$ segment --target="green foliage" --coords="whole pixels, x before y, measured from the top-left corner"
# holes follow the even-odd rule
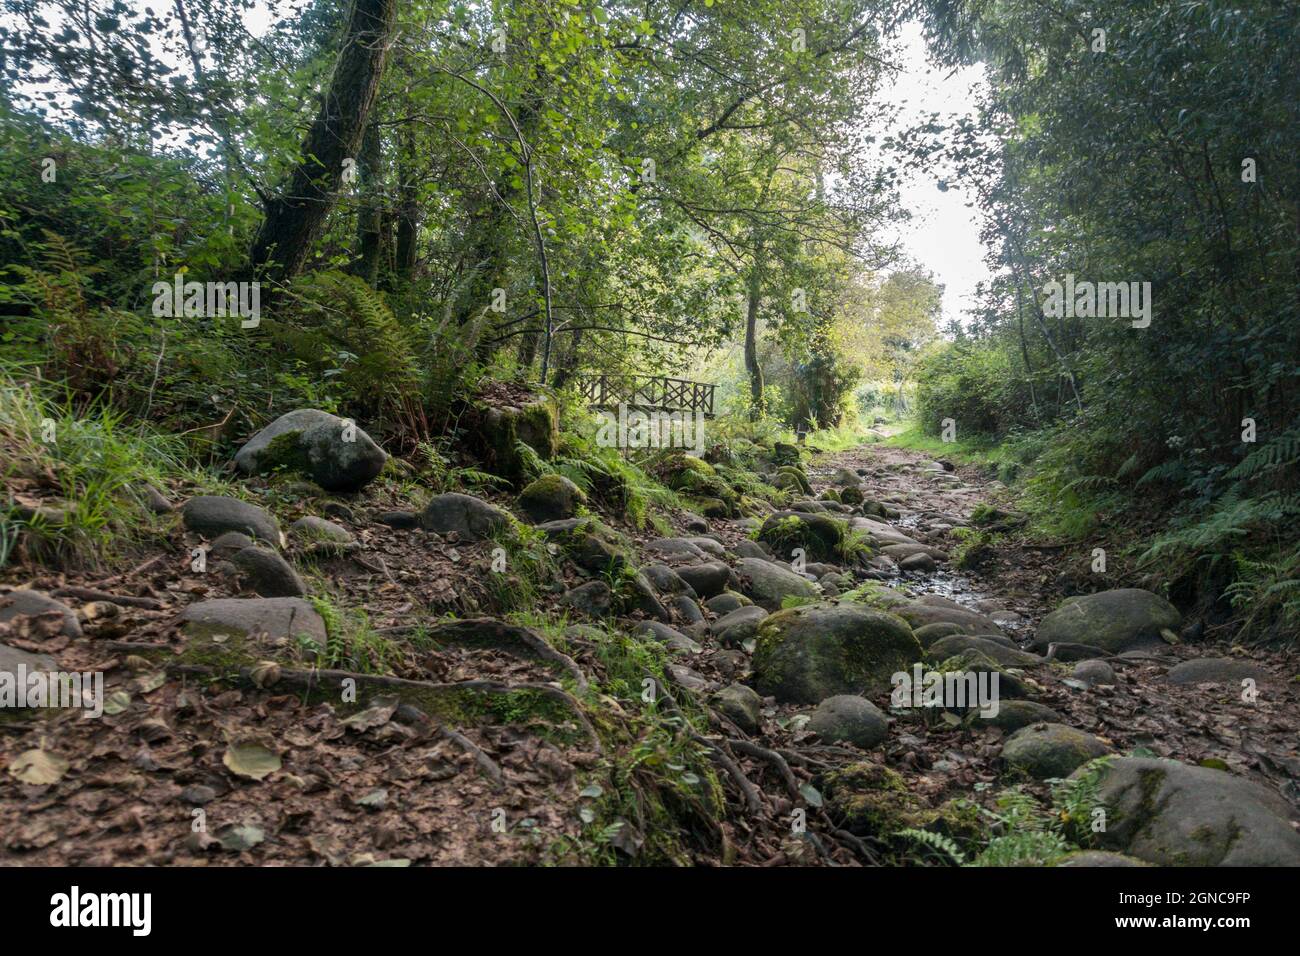
[[[356,419],[367,422],[399,420],[418,389],[419,372],[411,342],[381,294],[357,277],[336,271],[305,274],[286,292],[287,304],[278,317],[267,324],[272,339],[285,348],[290,359],[311,376],[331,386],[339,406]]]
[[[1300,200],[1300,183],[1288,176],[1269,199],[1272,178],[1261,171],[1290,166],[1298,120],[1286,105],[1300,97],[1300,77],[1288,66],[1295,14],[1280,0],[1237,6],[1216,1],[1171,6],[1149,0],[1121,0],[1106,7],[1107,50],[1082,42],[1076,22],[1033,0],[994,4],[936,3],[922,8],[932,49],[947,64],[983,61],[990,69],[991,93],[978,121],[918,128],[897,143],[917,164],[946,167],[980,198],[1001,267],[970,326],[926,357],[917,369],[919,421],[932,432],[939,417],[955,418],[959,433],[1014,439],[1027,430],[1041,430],[1025,503],[1038,533],[1078,540],[1126,524],[1167,526],[1147,551],[1145,565],[1206,607],[1226,599],[1245,613],[1254,595],[1268,606],[1250,625],[1266,631],[1288,614],[1289,556],[1296,547],[1294,512],[1286,500],[1300,474],[1300,306],[1288,268],[1300,251],[1292,210]],[[1047,282],[1149,282],[1149,316],[1058,315],[1047,300]],[[1251,580],[1226,596],[1240,574]]]
[[[953,419],[958,437],[979,436],[987,437],[1001,435],[1014,424],[1020,424],[1027,403],[1009,358],[1001,350],[979,347],[970,343],[940,343],[922,355],[914,370],[917,386],[916,418],[927,434],[939,435],[944,419]]]
[[[971,866],[984,867],[1050,865],[1069,851],[1070,847],[1059,828],[1059,822],[1052,814],[1041,807],[1035,798],[1018,787],[1003,790],[995,799],[993,809],[981,808],[991,825],[992,835],[985,847],[971,862]]]
[[[145,483],[165,487],[177,477],[202,485],[214,483],[211,477],[185,464],[184,443],[146,428],[131,430],[123,414],[102,401],[78,406],[66,394],[57,402],[58,389],[17,383],[7,370],[0,374],[0,475],[9,489],[20,488],[40,506],[30,515],[17,503],[7,503],[0,522],[0,558],[11,559],[16,554],[69,566],[104,566],[150,541],[157,542],[168,528],[145,508]]]
[[[955,840],[943,834],[932,831],[913,828],[905,828],[895,833],[896,837],[908,840],[922,848],[941,861],[960,866],[965,864],[966,860],[965,854]]]
[[[327,635],[327,646],[323,648],[303,646],[303,651],[316,655],[325,667],[370,674],[386,674],[397,657],[397,650],[392,641],[374,630],[364,609],[339,607],[331,598],[317,592],[308,598],[325,623]]]
[[[492,538],[493,549],[502,548],[506,554],[505,572],[487,574],[483,580],[490,593],[494,607],[507,611],[523,611],[537,607],[544,587],[560,579],[560,570],[555,558],[549,551],[545,534],[531,526],[516,522],[494,534]]]

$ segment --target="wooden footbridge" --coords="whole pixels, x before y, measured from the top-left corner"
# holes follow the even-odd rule
[[[641,411],[698,412],[709,418],[714,417],[716,384],[699,382],[663,376],[623,375],[598,374],[574,376],[578,390],[591,406],[604,409],[616,409],[620,405]]]

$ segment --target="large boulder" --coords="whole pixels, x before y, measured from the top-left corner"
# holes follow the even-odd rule
[[[518,503],[521,510],[536,524],[573,517],[576,513],[578,506],[586,503],[587,496],[573,481],[561,475],[549,474],[538,478],[526,486],[519,497]]]
[[[189,499],[182,508],[182,517],[185,528],[213,539],[230,531],[242,533],[278,547],[282,542],[280,528],[275,518],[263,508],[238,499],[221,496],[202,495]]]
[[[612,610],[613,595],[609,586],[603,581],[595,580],[580,585],[568,591],[561,600],[561,604],[579,613],[592,618],[601,619],[607,617]]]
[[[659,621],[641,621],[636,624],[632,632],[636,635],[663,643],[672,651],[677,653],[696,654],[702,652],[702,647],[690,638],[676,629]]]
[[[1056,642],[1086,644],[1102,648],[1113,655],[1141,647],[1161,644],[1163,631],[1178,631],[1182,616],[1168,601],[1150,591],[1128,588],[1107,591],[1069,598],[1056,610],[1043,619],[1034,637],[1034,646],[1045,649]]]
[[[458,493],[447,493],[432,497],[420,515],[420,523],[424,530],[445,534],[455,532],[465,541],[475,541],[490,537],[510,524],[510,517],[499,508],[477,497]]]
[[[1045,663],[1043,658],[1005,645],[995,639],[963,634],[952,634],[933,642],[926,650],[927,657],[932,661],[941,662],[956,656],[968,650],[977,650],[1003,667],[1023,667],[1034,666]]]
[[[1002,756],[1008,765],[1039,779],[1064,778],[1080,766],[1109,752],[1108,746],[1092,735],[1060,723],[1036,723],[1021,728],[1009,737],[1002,750]]]
[[[1300,866],[1300,836],[1288,819],[1294,812],[1279,795],[1255,783],[1223,771],[1159,759],[1130,757],[1114,759],[1100,770],[1098,800],[1107,810],[1105,830],[1098,835],[1101,845],[1159,865],[1214,866]]]
[[[819,589],[810,581],[770,561],[756,558],[743,558],[738,563],[737,568],[742,592],[760,606],[772,611],[780,610],[784,600],[788,597],[815,599],[820,595]]]
[[[813,604],[774,613],[760,623],[753,660],[756,688],[760,693],[773,695],[786,703],[817,704],[834,695],[876,693],[891,687],[891,675],[905,670],[921,657],[921,649],[906,623],[895,616],[854,604]]]
[[[962,625],[951,622],[941,621],[914,627],[914,634],[923,648],[927,648],[933,643],[942,638],[955,634],[965,633]]]
[[[693,587],[671,568],[663,564],[650,564],[643,568],[642,572],[660,595],[682,595],[691,598],[699,597]]]
[[[704,561],[708,555],[693,542],[685,538],[674,537],[670,538],[655,538],[644,545],[644,551],[651,552],[668,560],[691,562]]]
[[[57,671],[58,665],[55,659],[49,655],[32,653],[0,643],[0,674],[11,675],[10,680],[16,683],[22,667],[27,674],[38,673],[47,673]]]
[[[734,492],[718,475],[712,465],[702,459],[679,449],[671,449],[658,456],[650,466],[651,473],[671,489],[703,498],[716,498],[726,500],[734,497]]]
[[[42,636],[52,637],[56,632],[70,638],[80,637],[82,633],[81,625],[75,612],[64,604],[38,591],[23,588],[0,593],[0,624],[8,624],[20,617],[35,617],[49,615],[55,626],[49,629],[42,627],[30,628],[22,635],[28,639],[41,640]]]
[[[358,491],[380,474],[387,459],[386,455],[363,429],[348,421],[323,411],[312,409],[299,409],[281,416],[253,436],[235,456],[235,465],[245,474],[261,474],[281,468],[307,477],[328,491],[343,492]]]
[[[700,564],[684,566],[676,569],[680,578],[690,585],[699,597],[708,598],[718,595],[726,589],[731,579],[731,569],[722,562],[714,561]]]

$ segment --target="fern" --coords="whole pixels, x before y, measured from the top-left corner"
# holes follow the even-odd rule
[[[1248,454],[1238,465],[1229,472],[1227,478],[1235,480],[1253,480],[1280,469],[1300,464],[1300,428],[1292,428]]]
[[[908,839],[931,851],[936,855],[945,856],[952,862],[960,866],[965,864],[966,860],[965,855],[956,842],[949,837],[939,833],[912,828],[906,828],[899,831],[896,836]]]
[[[396,318],[382,295],[356,276],[330,271],[300,276],[288,293],[291,300],[285,319],[267,322],[268,331],[278,342],[288,347],[293,357],[340,390],[342,403],[359,418],[383,418],[394,423],[415,427],[419,417],[420,372],[411,338]]]
[[[1053,832],[1029,832],[1009,834],[995,838],[988,846],[970,865],[980,867],[993,867],[1039,865],[1048,865],[1069,852],[1070,848],[1062,836]]]

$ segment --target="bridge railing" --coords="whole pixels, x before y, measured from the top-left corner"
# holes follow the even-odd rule
[[[716,384],[699,382],[664,376],[637,376],[598,374],[576,376],[575,380],[580,393],[593,407],[611,409],[623,404],[632,409],[699,412],[710,418],[714,415]]]

